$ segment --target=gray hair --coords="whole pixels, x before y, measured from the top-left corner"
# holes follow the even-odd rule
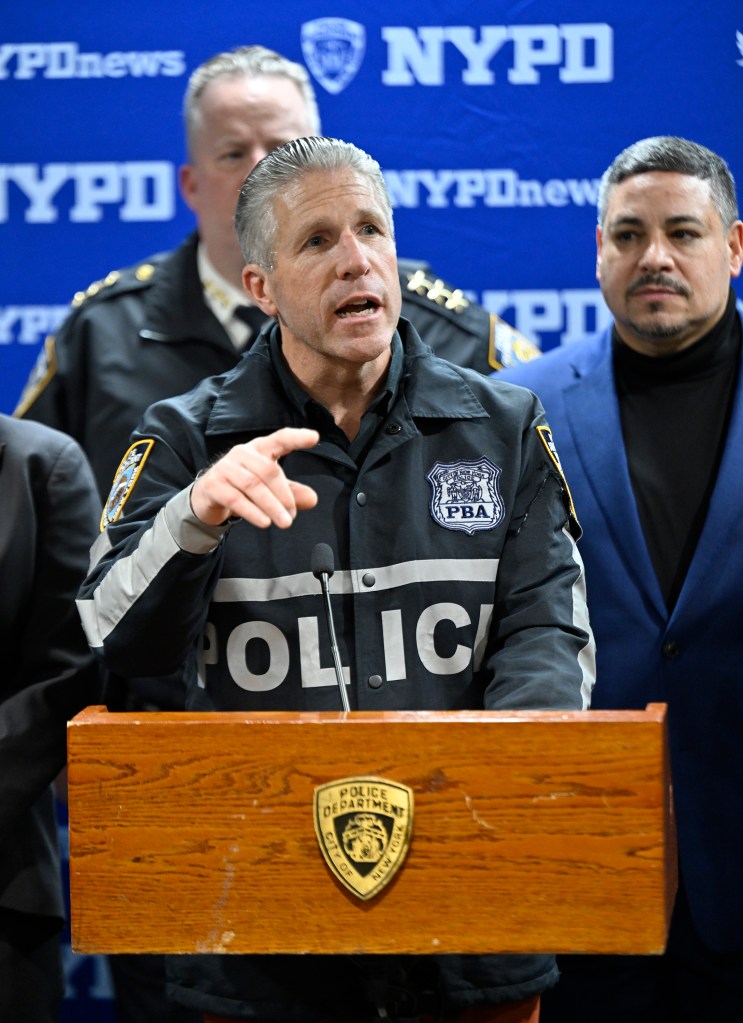
[[[274,264],[277,227],[275,212],[275,199],[305,174],[316,170],[329,171],[348,169],[368,178],[380,203],[390,235],[394,239],[394,231],[392,210],[382,171],[377,161],[353,144],[333,138],[313,136],[293,140],[283,144],[264,157],[248,175],[240,191],[235,214],[235,226],[243,255],[246,263],[254,263],[271,273]]]
[[[190,155],[193,151],[195,137],[201,125],[200,101],[208,84],[218,78],[257,77],[268,75],[287,78],[296,84],[304,100],[312,133],[320,134],[321,128],[319,111],[315,93],[306,69],[300,64],[289,60],[278,53],[259,45],[248,45],[220,53],[207,60],[194,70],[189,79],[183,102],[183,113],[187,148]]]
[[[603,225],[612,188],[627,178],[652,171],[675,172],[708,181],[713,202],[726,231],[738,218],[738,211],[735,182],[727,163],[710,149],[686,139],[673,136],[655,136],[638,141],[621,152],[602,176],[598,196],[598,224]]]

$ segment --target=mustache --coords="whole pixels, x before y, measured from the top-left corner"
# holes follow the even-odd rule
[[[630,284],[627,290],[627,295],[629,296],[646,287],[650,286],[661,287],[674,292],[684,297],[690,297],[690,290],[683,284],[664,274],[649,274],[643,276]]]

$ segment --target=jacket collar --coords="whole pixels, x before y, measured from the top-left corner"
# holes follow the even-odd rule
[[[269,353],[269,344],[278,343],[279,326],[275,324],[262,334],[233,370],[224,376],[223,385],[213,405],[206,429],[207,435],[246,432],[270,432],[283,426],[304,425],[298,412],[284,399],[280,391]],[[400,318],[398,330],[403,346],[404,358],[401,398],[406,402],[410,418],[433,419],[464,419],[487,418],[488,414],[467,381],[465,373],[449,363],[437,358],[408,321]],[[244,398],[249,392],[250,400]]]
[[[202,284],[198,274],[197,259],[198,235],[194,232],[176,249],[153,261],[155,275],[144,301],[144,322],[139,335],[147,340],[163,342],[176,342],[193,338],[234,350],[232,343],[223,327],[204,302]]]

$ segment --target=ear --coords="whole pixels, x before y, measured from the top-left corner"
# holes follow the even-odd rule
[[[192,165],[188,164],[180,165],[179,172],[179,185],[180,191],[185,203],[192,211],[196,211],[196,177],[194,173]]]
[[[243,285],[252,302],[270,317],[277,317],[278,310],[273,298],[271,283],[267,271],[256,264],[250,263],[243,268],[242,275]]]
[[[743,264],[743,223],[739,220],[732,225],[728,234],[728,239],[730,270],[731,277],[736,278],[740,275]]]
[[[596,271],[595,275],[597,280],[601,281],[601,268],[602,236],[602,232],[601,227],[597,225],[596,230],[596,246],[597,250],[596,265]]]

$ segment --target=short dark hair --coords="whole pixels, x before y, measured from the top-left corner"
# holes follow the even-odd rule
[[[610,194],[613,187],[629,177],[654,171],[673,172],[684,174],[708,181],[713,202],[726,230],[739,218],[734,178],[726,162],[718,155],[706,147],[683,138],[672,136],[655,136],[638,141],[621,152],[602,176],[598,196],[598,224],[603,225]]]

